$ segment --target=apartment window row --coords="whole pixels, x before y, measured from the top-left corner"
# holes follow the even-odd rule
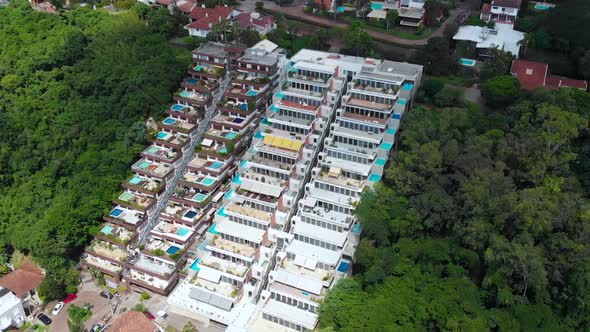
[[[277,172],[276,171],[263,168],[256,167],[252,167],[251,169],[258,174],[259,174],[276,178],[284,180],[288,180],[290,176],[286,174]]]
[[[358,79],[358,83],[364,86],[367,86],[375,88],[382,89],[384,88],[388,90],[391,89],[395,88],[397,86],[394,84],[381,82],[370,80],[362,79]]]
[[[375,111],[373,110],[369,110],[362,108],[347,105],[347,109],[346,110],[348,113],[360,115],[378,119],[383,119],[389,116],[387,115],[389,114],[382,112]]]
[[[232,261],[230,262],[246,266],[251,266],[251,263],[247,261],[242,260],[233,256],[226,255],[218,252],[216,251],[211,251],[211,255],[217,258],[222,259],[228,261]]]
[[[226,283],[228,283],[238,287],[239,288],[241,288],[243,283],[239,281],[232,278],[230,278],[222,274],[220,280]]]
[[[219,233],[222,239],[241,244],[249,246],[253,248],[259,248],[260,245],[257,243],[251,242],[247,240],[237,237],[222,233]]]
[[[305,113],[297,111],[282,109],[280,109],[279,115],[283,116],[296,118],[300,119],[304,119],[309,121],[314,119],[315,115],[313,114]]]
[[[361,175],[357,173],[348,171],[346,170],[341,170],[340,175],[345,178],[353,180],[361,181],[365,178]],[[329,167],[325,167],[321,170],[327,173],[329,172]]]
[[[271,298],[283,303],[285,303],[292,306],[298,307],[298,308],[309,312],[316,313],[317,311],[317,307],[308,303],[301,301],[273,292],[271,292]]]
[[[291,81],[289,81],[289,86],[293,88],[302,90],[315,92],[319,93],[323,93],[326,89],[320,86],[318,86]]]
[[[263,313],[263,317],[264,319],[287,327],[295,330],[303,332],[308,331],[307,329],[302,326],[299,325],[282,319],[265,313]]]
[[[316,189],[317,188],[323,190],[348,196],[356,197],[356,193],[354,191],[344,188],[325,183],[318,181],[314,181]]]
[[[383,104],[393,104],[394,101],[393,98],[387,98],[378,96],[363,94],[354,92],[350,94],[352,98],[372,102]]]
[[[369,160],[368,158],[341,152],[340,151],[328,150],[328,156],[331,157],[338,159],[350,161],[361,164],[369,164]]]
[[[376,148],[377,144],[376,143],[368,142],[366,141],[353,138],[336,135],[334,135],[334,139],[338,142],[346,144],[355,146],[361,148],[365,148],[372,149]]]
[[[270,68],[268,66],[254,65],[248,63],[244,64],[245,63],[239,63],[239,67],[243,69],[253,69],[261,71],[269,72],[270,70]]]
[[[259,156],[265,159],[276,161],[287,164],[291,165],[295,165],[296,159],[278,155],[262,151],[259,151]]]
[[[230,215],[229,214],[229,219],[234,222],[244,225],[262,230],[267,230],[268,226],[262,224],[254,221],[243,218]]]
[[[286,95],[284,99],[285,101],[292,102],[300,104],[306,104],[314,106],[320,106],[322,102],[321,101],[303,98],[289,95]]]
[[[296,133],[304,135],[307,135],[309,131],[308,129],[305,129],[289,125],[282,124],[276,123],[272,123],[272,128],[292,133]]]
[[[320,200],[320,201],[317,202],[317,204],[320,208],[324,208],[329,210],[348,215],[352,215],[353,212],[352,209],[338,205],[336,205],[326,202]]]
[[[336,251],[338,250],[338,246],[315,239],[302,235],[295,233],[294,236],[295,240],[298,240],[319,247],[331,250],[332,251]]]
[[[297,74],[300,75],[301,75],[314,78],[320,78],[325,81],[329,79],[332,75],[330,74],[322,73],[308,70],[304,69],[298,69]]]
[[[341,232],[345,229],[341,226],[336,225],[328,222],[317,220],[313,218],[308,217],[301,215],[301,220],[306,223],[321,227],[327,229],[334,231]]]

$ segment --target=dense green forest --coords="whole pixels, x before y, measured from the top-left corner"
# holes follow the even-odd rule
[[[538,91],[524,96],[506,108],[483,112],[476,106],[440,109],[418,106],[406,116],[401,135],[401,147],[393,156],[383,184],[365,195],[357,208],[357,215],[364,228],[363,237],[356,253],[355,276],[340,283],[328,296],[321,308],[321,326],[327,330],[352,331],[462,330],[467,331],[533,331],[590,330],[590,203],[590,132],[587,127],[590,116],[590,94],[577,90],[556,91]]]
[[[105,12],[80,9],[56,15],[34,12],[25,1],[0,9],[0,239],[0,265],[17,252],[31,255],[48,273],[40,293],[49,298],[57,298],[73,290],[77,282],[77,273],[73,268],[89,238],[88,228],[99,223],[120,183],[130,172],[129,167],[147,142],[144,122],[149,115],[162,113],[190,61],[190,51],[171,48],[166,41],[167,35],[158,29],[162,24],[150,24],[150,18],[162,22],[161,12],[143,7],[116,15]]]

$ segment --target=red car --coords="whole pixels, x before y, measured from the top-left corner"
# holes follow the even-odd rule
[[[155,316],[151,313],[149,311],[145,311],[147,312],[144,312],[145,316],[151,320],[154,320],[155,318]]]
[[[77,295],[75,294],[68,294],[66,298],[63,301],[64,305],[65,304],[69,303],[73,301],[77,298]]]

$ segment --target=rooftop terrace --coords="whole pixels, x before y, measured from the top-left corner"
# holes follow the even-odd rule
[[[256,249],[247,245],[223,239],[223,238],[219,237],[215,238],[215,236],[209,243],[208,245],[214,248],[220,249],[226,251],[246,257],[253,258],[256,253]]]

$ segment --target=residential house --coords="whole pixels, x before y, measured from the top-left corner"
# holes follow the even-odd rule
[[[470,42],[476,49],[479,58],[488,58],[490,55],[489,49],[496,49],[511,53],[514,57],[518,58],[520,55],[521,46],[524,39],[524,33],[513,29],[513,24],[501,23],[497,23],[494,28],[467,25],[461,26],[453,38],[455,40]]]
[[[275,19],[271,17],[262,15],[260,13],[252,12],[243,12],[236,16],[235,20],[239,25],[242,29],[253,30],[257,32],[262,36],[263,36],[277,28],[277,23]]]
[[[240,12],[229,6],[217,6],[214,8],[206,8],[204,4],[200,7],[197,6],[193,8],[189,14],[190,23],[184,27],[188,30],[190,36],[200,37],[205,38],[212,30],[214,25],[233,20]]]
[[[141,312],[133,310],[128,310],[111,323],[108,329],[109,332],[158,332],[163,331],[155,323],[148,318]]]
[[[549,65],[545,63],[517,59],[512,62],[510,73],[519,80],[522,89],[533,90],[539,88],[543,88],[554,89],[564,87],[569,87],[579,89],[585,91],[588,89],[588,82],[583,80],[578,80],[549,74]]]
[[[26,315],[30,315],[42,302],[39,297],[37,291],[38,288],[44,279],[44,272],[38,266],[33,263],[27,262],[18,268],[0,278],[0,286],[11,291],[20,301]]]
[[[0,331],[7,331],[13,328],[20,328],[24,324],[26,317],[21,299],[14,294],[9,288],[0,287]]]
[[[514,23],[518,17],[518,13],[520,9],[522,4],[522,0],[492,0],[491,3],[487,3],[483,4],[480,15],[480,19],[486,22],[492,21],[497,22]]]

